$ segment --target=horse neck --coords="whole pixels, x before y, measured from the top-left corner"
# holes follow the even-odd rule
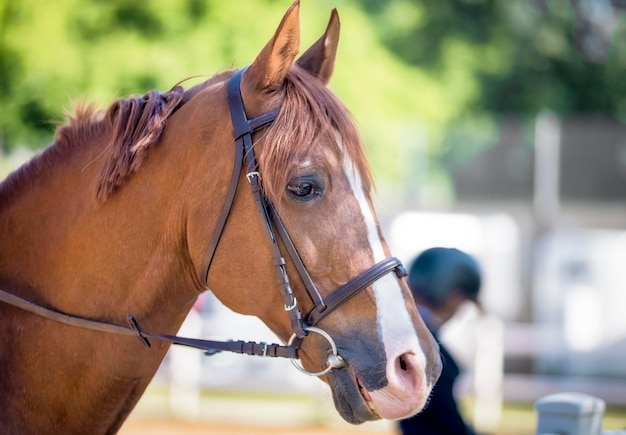
[[[165,178],[146,168],[134,175],[125,186],[104,202],[96,200],[95,195],[99,166],[96,160],[107,138],[99,138],[56,160],[52,167],[41,160],[31,163],[27,178],[13,187],[0,186],[0,226],[3,234],[0,246],[0,288],[45,306],[76,315],[123,324],[127,313],[132,313],[146,329],[163,333],[175,333],[189,310],[196,294],[186,258],[177,203],[162,186]],[[25,409],[37,410],[42,416],[59,415],[53,408],[60,407],[59,413],[71,415],[77,424],[92,421],[91,433],[103,432],[121,423],[150,381],[167,349],[164,343],[153,343],[152,349],[145,349],[136,338],[105,334],[64,326],[0,303],[0,340],[9,351],[0,356],[0,408],[6,410],[0,418],[0,427],[19,427],[19,420],[28,421],[31,429],[37,427],[38,417],[28,414]],[[33,391],[21,399],[29,405],[17,409],[15,396],[20,391]],[[58,422],[41,420],[43,432],[52,431]],[[37,159],[49,159],[56,150],[50,149]],[[66,426],[58,426],[59,431],[71,433],[70,423]],[[106,406],[95,406],[104,399]],[[20,325],[19,335],[13,325]]]
[[[95,195],[100,166],[98,156],[108,138],[104,135],[90,143],[82,144],[59,156],[52,155],[57,151],[52,147],[30,163],[31,169],[23,171],[27,174],[10,195],[0,203],[0,223],[8,235],[0,246],[0,277],[13,275],[12,283],[24,291],[34,292],[40,297],[49,296],[48,302],[82,306],[86,289],[98,300],[91,304],[100,309],[110,306],[119,309],[120,305],[141,305],[130,290],[144,282],[151,287],[169,286],[183,274],[175,275],[186,265],[177,263],[173,251],[184,248],[182,215],[175,208],[180,205],[173,197],[175,193],[167,184],[166,168],[157,164],[133,174],[126,184],[105,201],[97,200]],[[141,298],[149,304],[150,294],[142,293]]]

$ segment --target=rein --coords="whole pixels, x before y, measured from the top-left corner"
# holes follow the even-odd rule
[[[228,100],[236,149],[232,175],[224,204],[212,235],[202,264],[200,279],[206,288],[209,269],[231,209],[239,181],[244,160],[247,168],[246,178],[252,191],[258,214],[268,233],[279,289],[294,332],[287,345],[260,343],[245,341],[215,341],[152,333],[143,329],[131,314],[127,314],[128,326],[110,323],[68,314],[38,305],[0,289],[0,301],[63,324],[97,331],[138,337],[149,348],[150,338],[204,350],[208,356],[222,351],[259,356],[289,358],[297,369],[308,375],[321,376],[333,369],[345,367],[346,363],[338,353],[337,348],[331,336],[323,330],[315,326],[324,318],[354,296],[390,272],[394,272],[398,278],[406,277],[407,273],[400,260],[394,257],[387,258],[372,266],[323,299],[313,282],[273,203],[263,195],[253,146],[252,133],[272,123],[278,114],[279,108],[251,120],[247,119],[240,90],[240,83],[244,68],[233,73],[228,85]],[[327,340],[331,348],[325,368],[318,372],[307,371],[297,361],[299,348],[304,338],[311,332],[318,334]],[[279,238],[285,248],[315,306],[303,317],[291,287],[287,273],[285,260],[278,242]]]
[[[225,342],[190,338],[152,333],[141,328],[137,321],[131,314],[127,314],[128,326],[105,322],[65,313],[38,305],[0,289],[0,301],[1,301],[57,322],[67,325],[100,332],[113,333],[120,335],[137,336],[148,349],[151,345],[148,338],[156,339],[203,350],[209,355],[222,351],[253,355],[274,357],[297,358],[297,347],[242,341],[231,341]]]

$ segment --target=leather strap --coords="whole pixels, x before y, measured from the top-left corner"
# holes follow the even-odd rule
[[[371,285],[376,281],[392,271],[394,271],[399,279],[407,276],[407,272],[400,260],[394,257],[390,257],[376,264],[359,275],[335,291],[325,299],[326,307],[325,309],[314,308],[306,315],[305,320],[308,325],[315,325],[323,318],[332,312],[360,291]]]
[[[238,185],[243,161],[244,145],[236,141],[245,135],[251,136],[251,133],[271,123],[275,118],[278,113],[278,108],[251,120],[247,120],[243,108],[238,112],[233,112],[231,105],[231,117],[233,128],[233,135],[235,139],[235,158],[228,191],[222,209],[205,254],[201,269],[200,278],[204,286],[207,287],[208,273],[232,206]],[[239,83],[241,75],[247,68],[237,71],[233,77],[237,76],[237,96],[241,99],[239,92]],[[234,79],[230,79],[228,93],[229,102],[235,97],[230,95],[234,91],[230,84]]]
[[[307,336],[302,319],[302,315],[299,309],[289,281],[286,269],[286,263],[273,230],[268,211],[268,202],[262,192],[252,138],[252,134],[255,128],[259,128],[273,121],[279,110],[272,111],[252,120],[247,119],[240,89],[240,82],[245,69],[235,71],[229,82],[228,93],[228,99],[236,146],[242,148],[247,167],[247,177],[253,196],[256,209],[263,226],[267,230],[280,293],[284,302],[285,311],[288,313],[293,331],[300,338]]]
[[[271,202],[267,206],[269,217],[286,249],[293,263],[296,268],[301,279],[305,286],[309,295],[313,301],[316,309],[322,311],[326,308],[326,304],[311,278],[305,266],[278,213],[275,207]],[[310,326],[315,326],[311,324]]]
[[[237,188],[242,166],[243,151],[240,147],[236,147],[234,164],[228,191],[219,217],[208,246],[202,265],[200,277],[203,285],[207,288],[208,273],[216,250],[231,209]]]
[[[0,301],[22,309],[57,322],[72,326],[84,328],[101,332],[113,333],[125,335],[136,335],[130,327],[93,320],[82,317],[64,313],[38,305],[0,289]]]
[[[85,329],[114,334],[139,337],[146,347],[152,346],[148,338],[156,339],[203,350],[210,355],[222,351],[259,356],[293,358],[298,358],[298,347],[242,341],[231,341],[225,342],[181,337],[164,334],[156,334],[142,329],[134,317],[128,313],[127,318],[130,326],[125,326],[68,314],[38,305],[0,289],[0,301],[33,313],[56,322]]]

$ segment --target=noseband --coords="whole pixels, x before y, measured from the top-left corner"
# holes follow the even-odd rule
[[[304,373],[315,376],[326,374],[332,369],[344,367],[346,363],[339,355],[333,339],[328,333],[316,326],[320,321],[361,291],[372,285],[376,281],[392,271],[400,278],[407,276],[406,270],[398,258],[390,257],[372,266],[324,298],[314,284],[273,203],[266,198],[262,192],[252,138],[252,133],[272,123],[280,110],[276,109],[249,121],[246,116],[240,89],[240,82],[244,69],[235,72],[228,84],[228,99],[236,149],[234,166],[227,195],[203,261],[200,278],[206,287],[210,266],[233,203],[239,181],[244,160],[247,167],[246,177],[252,191],[257,211],[263,226],[267,231],[277,276],[278,286],[284,302],[284,308],[290,318],[293,334],[286,346],[282,345],[241,341],[219,341],[196,339],[152,333],[143,329],[131,314],[127,315],[129,327],[65,313],[38,305],[0,289],[0,301],[63,324],[103,332],[137,336],[149,348],[151,338],[204,350],[209,355],[224,351],[260,356],[290,358],[295,367]],[[306,371],[297,361],[299,348],[303,340],[309,333],[317,333],[327,340],[331,348],[324,369],[318,372]],[[314,306],[304,317],[301,312],[288,278],[285,259],[278,244],[279,238],[285,248]]]

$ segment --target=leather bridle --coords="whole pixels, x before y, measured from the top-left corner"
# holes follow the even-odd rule
[[[131,314],[126,315],[130,326],[125,326],[67,314],[35,304],[0,289],[0,301],[4,302],[64,324],[105,332],[138,336],[147,347],[151,346],[148,337],[204,350],[208,355],[223,351],[253,355],[290,358],[296,367],[306,374],[318,376],[345,365],[331,336],[316,326],[320,321],[361,291],[392,271],[400,278],[406,277],[406,270],[397,258],[391,257],[378,262],[324,298],[317,289],[311,278],[274,205],[262,192],[252,138],[252,133],[271,124],[279,113],[277,109],[250,120],[246,116],[240,89],[240,84],[245,68],[235,72],[228,83],[228,99],[236,149],[232,174],[225,201],[208,246],[201,269],[200,281],[206,286],[210,267],[232,206],[241,175],[242,163],[246,162],[246,178],[252,191],[256,208],[264,227],[267,231],[277,276],[278,286],[284,302],[284,308],[290,318],[293,334],[287,345],[283,345],[240,341],[219,341],[196,339],[153,333],[143,330]],[[331,349],[324,370],[310,373],[297,363],[299,348],[303,339],[311,332],[319,334],[329,342]],[[279,238],[286,250],[314,306],[304,317],[291,287],[286,268],[286,262],[279,245]]]

